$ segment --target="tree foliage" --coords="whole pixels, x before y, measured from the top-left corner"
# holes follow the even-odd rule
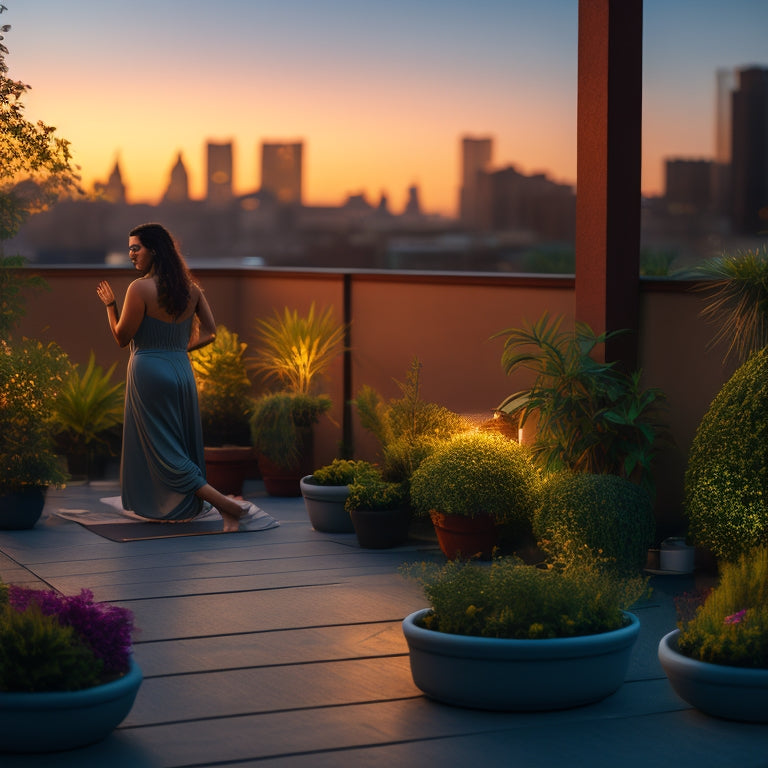
[[[9,77],[6,57],[9,52],[3,41],[11,25],[2,25],[0,29],[0,256],[4,241],[14,236],[29,215],[46,209],[64,195],[80,192],[78,168],[73,165],[69,142],[56,135],[56,128],[41,121],[31,122],[25,118],[24,98],[31,86]],[[8,9],[0,4],[0,14]]]

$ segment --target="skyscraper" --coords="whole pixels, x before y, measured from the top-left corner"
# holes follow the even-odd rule
[[[303,142],[285,143],[271,143],[263,142],[261,156],[261,191],[271,193],[276,201],[282,204],[302,205],[302,170]]]
[[[734,233],[752,235],[768,230],[768,68],[749,67],[738,71],[738,88],[733,92],[732,107],[731,183],[732,195],[732,224]]]
[[[490,170],[492,159],[492,138],[480,138],[462,137],[462,157],[460,201],[459,217],[464,224],[471,227],[480,227],[483,217],[483,192],[484,186],[483,179],[485,172]]]
[[[712,202],[714,212],[720,215],[729,216],[731,211],[730,171],[731,163],[732,125],[732,96],[735,86],[735,72],[731,69],[718,69],[716,73],[716,106],[715,123],[716,129],[712,184]]]
[[[233,146],[231,142],[220,144],[207,142],[207,204],[216,207],[225,207],[231,203],[233,196]]]

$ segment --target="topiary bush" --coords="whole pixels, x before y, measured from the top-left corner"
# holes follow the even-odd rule
[[[720,390],[702,419],[691,446],[685,478],[685,512],[689,519],[689,532],[697,544],[710,550],[719,558],[731,560],[765,540],[768,535],[768,348],[764,348],[742,364]]]
[[[499,523],[520,523],[529,528],[536,501],[538,475],[526,448],[516,442],[492,433],[482,432],[468,432],[454,437],[426,457],[411,478],[411,500],[414,508],[420,515],[429,515],[432,509],[444,514],[453,514],[472,517],[487,513]]]
[[[628,480],[616,475],[563,472],[553,475],[543,484],[540,504],[534,515],[533,526],[535,535],[541,540],[543,548],[557,561],[586,560],[605,563],[622,572],[639,572],[643,567],[655,533],[655,522],[651,497],[646,491]]]

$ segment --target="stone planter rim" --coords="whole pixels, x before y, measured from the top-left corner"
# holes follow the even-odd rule
[[[685,655],[678,650],[677,643],[681,630],[676,629],[663,636],[659,642],[658,653],[662,665],[669,660],[674,659],[675,664],[685,671],[686,677],[712,683],[720,682],[747,688],[757,688],[768,689],[768,669],[739,667],[735,666],[701,661]]]
[[[465,654],[468,658],[487,659],[505,659],[512,643],[521,656],[532,659],[547,658],[576,658],[586,655],[595,655],[592,651],[586,653],[587,649],[593,649],[596,643],[601,643],[606,652],[616,647],[623,647],[630,637],[638,635],[640,622],[636,615],[627,611],[622,611],[630,623],[615,630],[580,636],[560,638],[526,639],[493,638],[446,633],[421,627],[416,623],[418,619],[430,612],[428,607],[409,614],[403,621],[403,631],[408,633],[415,645],[428,640],[431,648],[438,653],[444,650],[447,656],[451,648],[460,640],[472,649]]]

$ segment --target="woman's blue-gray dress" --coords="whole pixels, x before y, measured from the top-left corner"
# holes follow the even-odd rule
[[[196,386],[187,351],[193,316],[176,324],[145,316],[131,343],[131,352],[127,372],[121,470],[122,503],[124,508],[143,517],[160,520],[180,520],[192,518],[203,510],[203,502],[193,494],[206,483],[202,431]]]

